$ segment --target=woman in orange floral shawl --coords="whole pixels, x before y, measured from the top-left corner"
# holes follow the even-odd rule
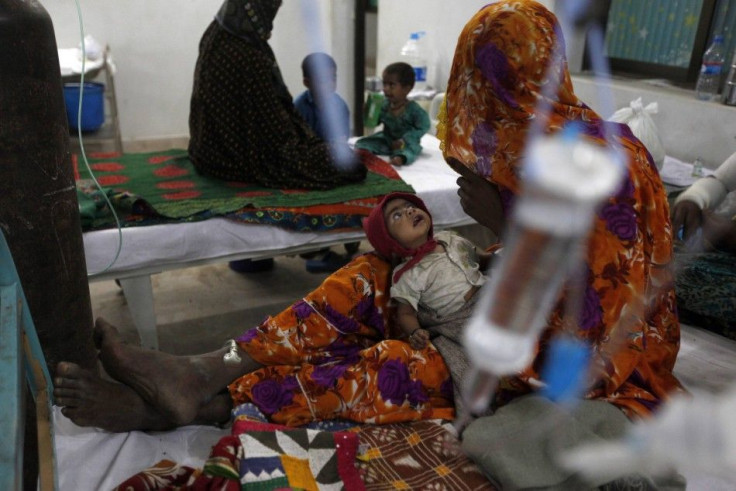
[[[540,99],[549,104],[549,114],[541,132],[553,135],[570,122],[579,124],[587,141],[606,146],[602,119],[575,96],[564,56],[555,56],[555,43],[561,38],[556,17],[537,2],[516,0],[496,2],[483,8],[467,23],[458,40],[438,129],[445,158],[463,177],[459,178],[461,200],[466,211],[483,225],[499,232],[500,217],[481,216],[493,199],[507,216],[521,185],[519,171],[524,161],[523,153]],[[668,206],[663,186],[649,153],[624,125],[607,124],[606,134],[615,135],[611,144],[622,148],[628,158],[627,176],[616,195],[610,198],[598,212],[587,256],[587,285],[577,335],[594,345],[600,377],[586,397],[609,401],[630,416],[647,416],[670,392],[681,388],[672,372],[679,346],[679,330],[671,270],[672,246]],[[528,381],[540,378],[537,361],[518,377],[504,382],[497,398],[498,403],[530,390]],[[550,336],[562,329],[562,316],[558,307],[540,341],[538,360],[542,360]],[[480,186],[487,195],[472,194]],[[545,87],[549,84],[557,84],[556,91]]]
[[[259,326],[248,331],[237,340],[241,349],[264,367],[238,378],[229,387],[234,405],[251,401],[274,422],[295,426],[318,420],[341,418],[368,423],[391,423],[435,418],[450,419],[454,417],[452,380],[440,353],[431,345],[422,350],[414,350],[404,341],[399,341],[389,322],[388,291],[391,265],[371,252],[360,256],[330,276],[315,290],[274,317],[269,317]]]

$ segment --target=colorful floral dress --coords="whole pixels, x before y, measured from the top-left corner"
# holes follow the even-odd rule
[[[388,291],[390,265],[373,254],[364,254],[331,275],[317,289],[276,316],[268,318],[259,326],[248,331],[238,339],[240,347],[265,367],[239,378],[228,387],[235,404],[252,402],[274,422],[296,426],[315,420],[342,418],[364,423],[390,423],[435,418],[450,419],[454,417],[452,383],[448,370],[439,352],[431,345],[422,350],[413,350],[407,343],[393,339],[389,328]]]
[[[552,134],[574,121],[585,139],[597,145],[613,145],[626,156],[627,174],[618,191],[598,212],[587,254],[587,281],[583,309],[576,335],[592,344],[599,377],[587,397],[610,401],[630,415],[648,415],[669,393],[681,387],[672,372],[679,346],[679,324],[676,312],[672,267],[672,236],[665,190],[648,150],[624,126],[607,123],[575,96],[564,56],[564,43],[560,43],[561,56],[555,49],[559,26],[554,15],[535,1],[506,0],[484,7],[467,23],[459,38],[438,127],[445,158],[452,158],[498,186],[507,217],[521,186],[520,171],[532,126],[541,133]],[[558,307],[549,320],[549,326],[541,338],[536,362],[517,377],[507,380],[497,400],[501,401],[531,390],[530,381],[539,380],[539,369],[551,336],[562,329],[562,309]],[[541,100],[549,106],[546,119],[535,113]],[[606,143],[605,135],[613,135],[612,143]]]

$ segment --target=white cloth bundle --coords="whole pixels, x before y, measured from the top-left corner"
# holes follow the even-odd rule
[[[623,123],[628,125],[634,135],[644,144],[651,155],[658,170],[662,168],[665,156],[665,150],[654,121],[651,115],[658,113],[658,104],[654,102],[643,107],[642,98],[638,99],[631,101],[629,107],[625,107],[618,110],[611,116],[610,120],[614,122]]]

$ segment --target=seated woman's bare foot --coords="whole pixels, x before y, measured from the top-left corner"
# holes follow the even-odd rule
[[[224,350],[196,356],[177,356],[157,351],[149,350],[124,343],[115,327],[102,319],[97,319],[95,326],[95,336],[99,351],[100,359],[107,373],[134,389],[143,399],[157,410],[165,417],[178,425],[190,424],[195,418],[200,408],[206,404],[229,383],[239,376],[258,367],[249,357],[243,355],[241,364],[227,365],[223,363]]]
[[[171,428],[175,426],[142,400],[130,387],[103,379],[96,373],[72,363],[60,362],[57,367],[54,383],[55,405],[62,406],[61,413],[79,426],[100,428],[113,432],[123,432],[135,430],[161,430]]]

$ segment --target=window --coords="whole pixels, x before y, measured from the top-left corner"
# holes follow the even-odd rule
[[[606,34],[606,52],[613,72],[648,77],[664,78],[687,85],[694,83],[697,78],[703,53],[716,34],[723,34],[726,54],[726,62],[729,67],[736,44],[736,0],[611,0],[607,17],[604,22]]]

